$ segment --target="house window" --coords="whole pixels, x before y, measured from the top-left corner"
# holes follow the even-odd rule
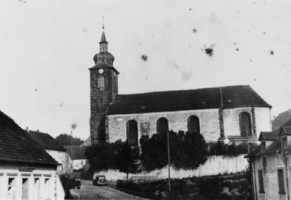
[[[34,181],[34,194],[35,198],[33,199],[40,199],[40,179],[39,178],[35,178]]]
[[[264,188],[264,182],[263,171],[261,170],[259,170],[258,173],[259,189],[259,193],[265,193]]]
[[[287,138],[286,137],[282,137],[282,147],[283,149],[286,148],[287,144]]]
[[[279,194],[285,194],[284,178],[284,173],[283,169],[278,169],[277,174],[278,172],[278,180]]]
[[[162,135],[167,133],[169,129],[168,126],[168,120],[165,118],[159,118],[157,122],[157,133]]]
[[[200,133],[200,129],[199,118],[196,116],[190,116],[188,119],[188,132],[193,133]]]
[[[134,120],[130,120],[129,122],[128,120],[127,127],[127,140],[129,145],[133,146],[137,146],[138,144],[138,126],[136,121]]]
[[[24,200],[28,200],[28,193],[29,183],[28,178],[23,178],[22,181],[22,199]]]
[[[50,199],[51,193],[51,186],[50,181],[51,183],[50,178],[45,178],[44,183],[44,189],[45,187],[44,192],[44,198],[46,199]]]
[[[244,112],[240,114],[239,120],[240,128],[240,132],[242,137],[246,137],[252,135],[251,128],[251,117],[249,113],[245,112]]]
[[[97,86],[99,90],[104,90],[105,88],[105,80],[104,76],[100,75],[99,75],[97,79]]]
[[[7,198],[8,197],[7,199],[16,199],[16,182],[15,178],[8,178],[8,194]]]

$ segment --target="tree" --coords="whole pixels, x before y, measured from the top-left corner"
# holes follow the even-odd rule
[[[97,172],[104,170],[112,169],[116,169],[115,159],[115,155],[117,151],[119,143],[99,143],[101,144],[96,144],[85,149],[85,156],[86,156],[90,164],[91,169],[92,173]]]
[[[61,134],[59,135],[55,138],[61,145],[66,146],[77,145],[81,145],[84,141],[82,139],[75,137],[70,136],[72,135],[65,134]]]
[[[117,168],[118,168],[120,172],[126,173],[126,180],[128,180],[128,177],[129,173],[136,173],[138,172],[139,164],[138,165],[139,156],[138,147],[130,146],[127,141],[124,143],[123,143],[116,156],[116,160]]]

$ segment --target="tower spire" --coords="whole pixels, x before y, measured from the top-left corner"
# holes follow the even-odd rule
[[[102,18],[102,29],[104,32],[104,15]]]
[[[99,42],[100,46],[100,52],[108,52],[108,42],[106,40],[104,29],[105,28],[104,23],[104,15],[103,17],[102,28],[102,32],[101,41]]]

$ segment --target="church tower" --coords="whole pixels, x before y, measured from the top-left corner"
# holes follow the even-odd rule
[[[118,76],[119,72],[113,67],[114,57],[111,53],[108,52],[108,43],[106,39],[104,31],[102,32],[101,41],[99,42],[100,48],[100,52],[95,55],[93,59],[96,64],[90,69],[90,86],[91,106],[90,129],[91,143],[95,144],[108,141],[108,137],[105,133],[105,119],[106,113],[109,107],[114,101],[115,98],[118,93]]]

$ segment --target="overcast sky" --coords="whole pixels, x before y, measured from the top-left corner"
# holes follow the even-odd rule
[[[110,51],[115,57],[114,67],[119,71],[119,92],[123,94],[167,90],[179,90],[232,85],[249,85],[272,106],[272,116],[284,111],[291,107],[291,22],[291,2],[287,0],[178,0],[174,1],[148,0],[89,1],[59,0],[52,1],[28,0],[0,0],[0,7],[0,109],[15,120],[21,127],[48,133],[55,137],[61,133],[70,133],[72,123],[78,124],[73,135],[86,139],[89,135],[90,100],[89,75],[89,68],[94,65],[93,57],[99,50],[99,43],[102,31],[102,17],[105,17],[105,31]],[[207,47],[213,49],[213,55],[206,54]],[[148,56],[146,60],[142,60],[142,55]]]

